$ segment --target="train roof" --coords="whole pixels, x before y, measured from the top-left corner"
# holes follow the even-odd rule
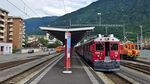
[[[85,42],[78,45],[76,46],[81,46],[88,43],[93,42],[91,41],[97,42],[101,42],[99,41],[104,42],[119,42],[121,41],[117,38],[113,36],[115,35],[112,34],[108,35],[104,35],[98,34],[97,37],[94,37],[86,41]]]
[[[110,42],[115,41],[116,42],[121,41],[117,38],[113,36],[115,35],[111,34],[107,36],[106,36],[99,34],[97,38],[94,39],[95,42],[100,42],[98,41],[106,42]]]

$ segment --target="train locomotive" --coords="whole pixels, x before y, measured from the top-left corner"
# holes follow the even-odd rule
[[[140,51],[137,47],[137,44],[136,44],[132,42],[125,42],[127,43],[122,43],[121,46],[121,50],[120,55],[121,53],[121,58],[124,59],[134,60],[140,55]]]
[[[120,42],[121,44],[120,40],[114,37],[113,34],[111,34],[107,36],[101,35],[100,34],[95,38],[91,39],[87,41],[82,44],[79,44],[79,45],[75,47],[75,51],[79,54],[79,56],[83,57],[89,65],[91,65],[94,70],[103,71],[116,71],[120,70]]]

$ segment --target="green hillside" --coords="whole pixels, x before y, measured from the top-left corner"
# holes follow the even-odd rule
[[[41,31],[39,27],[43,26],[47,26],[58,17],[56,16],[48,16],[46,17],[39,17],[26,19],[24,20],[25,24],[26,32],[27,35],[38,34],[36,35],[43,34],[45,33]]]
[[[89,24],[94,24],[98,23],[99,19],[99,17],[97,13],[101,13],[101,23],[104,24],[125,24],[126,26],[126,32],[130,32],[129,37],[136,37],[136,33],[139,33],[140,31],[139,25],[143,25],[143,33],[145,37],[150,36],[150,0],[99,0],[95,2],[94,2],[88,6],[84,8],[82,8],[78,10],[60,17],[55,20],[51,25],[52,26],[64,26],[69,25],[69,20],[71,20],[71,23],[74,24],[86,24],[91,23]],[[113,33],[117,36],[121,38],[122,38],[122,28],[108,28],[108,33]],[[96,33],[100,33],[104,34],[105,33],[105,29],[102,27],[96,27],[95,31]]]

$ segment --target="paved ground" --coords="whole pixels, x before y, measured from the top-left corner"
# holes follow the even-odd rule
[[[48,52],[36,52],[38,53],[26,54],[16,54],[4,55],[0,55],[0,63],[3,63],[11,61],[22,60],[27,59],[33,56],[45,54],[48,54]]]
[[[143,61],[150,62],[150,50],[143,50],[139,51],[141,52],[140,56],[138,56],[137,60]]]
[[[103,82],[99,83],[94,83],[96,82],[93,83],[91,80],[91,74],[90,77],[86,74],[88,73],[86,72],[81,64],[82,63],[78,60],[80,59],[77,59],[77,56],[73,56],[71,59],[71,65],[72,63],[71,67],[72,65],[71,71],[74,73],[69,74],[65,74],[61,72],[65,70],[64,68],[64,64],[63,66],[64,59],[62,59],[51,69],[46,73],[46,75],[40,79],[38,79],[38,84],[99,84],[103,84]],[[28,80],[28,83],[25,84],[30,84],[32,80],[33,83],[33,80],[37,79],[39,75],[30,80],[30,83]],[[98,80],[97,80],[98,82],[100,81]],[[93,81],[93,78],[92,79]]]
[[[117,72],[119,72],[132,79],[138,82],[140,83],[138,84],[150,84],[150,76],[142,73],[141,71],[140,73],[137,71],[123,66],[120,66],[120,68],[121,70]]]
[[[148,62],[150,63],[150,59],[144,58],[137,58],[136,60]]]

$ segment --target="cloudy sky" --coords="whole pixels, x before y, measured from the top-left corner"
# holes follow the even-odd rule
[[[60,16],[73,11],[78,10],[78,9],[86,6],[95,1],[98,1],[96,0],[0,0],[0,8],[1,8],[5,9],[9,11],[9,15],[20,16],[23,18],[37,17],[50,16]],[[28,14],[26,15],[18,10],[18,9],[15,7],[16,6],[22,11],[26,13]],[[14,6],[12,4],[16,5]],[[26,5],[23,4],[25,3]],[[28,15],[30,16],[27,16]]]

